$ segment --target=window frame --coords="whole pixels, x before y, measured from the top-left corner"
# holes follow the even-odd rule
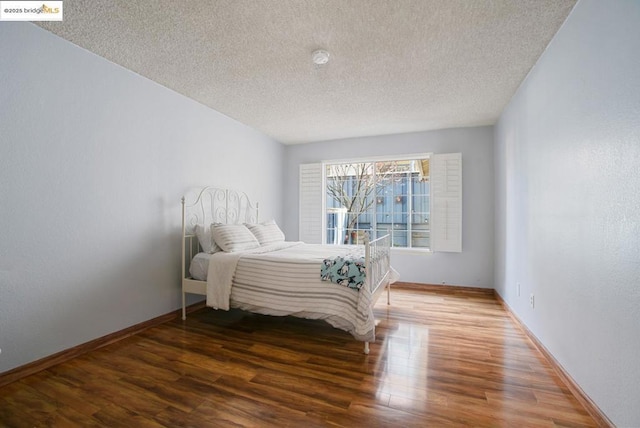
[[[375,164],[381,162],[406,161],[424,159],[429,159],[430,163],[434,154],[430,152],[417,153],[383,156],[361,157],[330,160],[324,160],[320,162],[322,170],[322,206],[323,218],[326,218],[327,206],[326,207],[327,180],[327,176],[326,172],[329,165],[367,163]],[[432,253],[431,249],[432,245],[430,237],[428,247],[392,246],[392,251],[399,251],[405,253]],[[412,216],[411,209],[411,201],[407,208],[407,228],[406,232],[407,238],[407,242],[411,244],[411,220]],[[322,229],[322,244],[327,243],[327,227],[324,221]],[[372,226],[377,228],[377,211],[375,210],[370,215],[373,217]],[[429,191],[429,217],[431,217],[432,206],[431,189]],[[429,221],[429,236],[431,236],[431,218]],[[429,179],[429,187],[431,188],[430,177]]]
[[[463,181],[463,158],[461,152],[445,153],[429,153],[383,156],[375,156],[364,158],[338,159],[299,164],[299,212],[298,223],[300,240],[308,243],[321,244],[326,242],[326,184],[325,179],[327,163],[370,162],[411,158],[429,155],[430,207],[429,219],[430,233],[430,249],[393,247],[391,251],[406,252],[418,252],[424,254],[439,252],[462,253]]]

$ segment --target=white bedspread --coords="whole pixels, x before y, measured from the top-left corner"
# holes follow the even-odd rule
[[[207,305],[219,309],[228,310],[231,306],[268,315],[291,315],[304,318],[323,319],[333,326],[350,332],[357,340],[374,341],[374,321],[370,290],[364,286],[360,291],[320,279],[320,267],[324,259],[341,255],[362,255],[363,247],[319,245],[286,242],[237,253],[215,253],[210,259],[207,281]]]
[[[213,254],[210,260],[207,277],[207,305],[216,309],[229,310],[230,298],[232,283],[233,279],[239,259],[244,255],[255,254],[262,254],[296,246],[302,242],[283,242],[280,243],[243,251],[230,253],[224,252],[218,252]]]

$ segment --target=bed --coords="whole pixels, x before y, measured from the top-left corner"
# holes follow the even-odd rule
[[[364,353],[369,354],[369,343],[375,341],[375,323],[373,308],[380,295],[386,290],[388,305],[390,301],[390,285],[398,278],[390,263],[390,235],[372,239],[365,233],[363,245],[321,245],[285,241],[283,233],[273,220],[259,222],[258,204],[253,204],[245,193],[216,187],[206,187],[189,193],[182,198],[182,320],[186,319],[186,293],[206,296],[207,306],[222,310],[234,308],[267,315],[322,319],[334,327],[347,331],[357,340],[364,342]]]

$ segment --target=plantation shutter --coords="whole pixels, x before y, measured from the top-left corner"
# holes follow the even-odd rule
[[[431,156],[430,169],[431,191],[432,204],[431,209],[431,250],[435,252],[462,252],[462,172],[461,153],[453,153],[451,154],[435,154]]]
[[[299,239],[305,243],[318,244],[323,243],[323,227],[324,223],[323,218],[323,167],[321,163],[313,164],[300,164],[299,179],[300,192],[299,201]]]

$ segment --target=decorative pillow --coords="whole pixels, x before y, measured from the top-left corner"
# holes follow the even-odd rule
[[[224,252],[233,252],[251,249],[259,247],[260,243],[256,238],[244,224],[230,224],[226,225],[222,224],[213,224],[211,229],[214,241]]]
[[[258,240],[261,246],[285,241],[285,236],[274,220],[270,220],[259,224],[246,224],[247,228],[253,233]]]
[[[199,224],[195,226],[195,233],[197,237],[203,252],[211,254],[221,250],[218,247],[213,239],[211,225],[201,225]],[[213,224],[219,224],[218,222]]]

